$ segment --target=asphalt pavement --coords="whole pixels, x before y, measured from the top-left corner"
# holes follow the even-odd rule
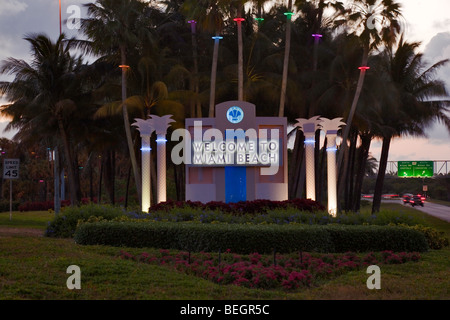
[[[414,206],[413,208],[421,211],[428,214],[445,221],[450,222],[450,207],[433,203],[425,201],[424,203],[424,207],[418,206]],[[382,199],[383,202],[390,202],[403,204],[403,200],[393,199],[394,200],[386,199]],[[410,203],[406,205],[410,206]]]
[[[424,206],[425,207],[418,206],[414,206],[414,209],[416,209],[433,216],[448,222],[450,222],[450,207],[433,203],[425,201]]]

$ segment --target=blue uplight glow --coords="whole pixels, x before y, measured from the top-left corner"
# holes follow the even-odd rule
[[[155,140],[157,143],[166,143],[167,141],[168,140],[163,138],[159,138]]]
[[[221,36],[213,36],[212,39],[217,40],[221,40],[224,38]]]
[[[336,152],[337,150],[337,148],[335,147],[330,147],[326,148],[326,151],[329,152],[329,151],[332,152]]]
[[[304,143],[307,144],[315,144],[315,139],[306,139]]]
[[[143,152],[150,152],[152,150],[151,147],[142,147],[140,150]]]

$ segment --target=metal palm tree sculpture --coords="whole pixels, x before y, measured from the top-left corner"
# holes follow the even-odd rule
[[[320,128],[320,124],[323,120],[319,120],[320,116],[315,116],[307,119],[298,118],[295,126],[299,127],[304,133],[305,137],[305,148],[306,170],[306,198],[310,199],[315,200],[315,163],[314,159],[315,139],[315,134],[316,130]]]
[[[151,155],[150,138],[154,130],[151,119],[144,120],[142,119],[135,119],[136,122],[131,125],[134,126],[139,130],[141,138],[141,153],[142,157],[141,172],[142,183],[141,206],[143,212],[148,212],[151,205]]]
[[[173,115],[166,115],[161,117],[154,115],[150,115],[150,119],[147,120],[155,131],[157,135],[157,196],[157,203],[166,201],[166,138],[167,130],[171,125],[169,124],[176,121],[170,117]]]
[[[340,120],[344,118],[336,118],[332,119],[322,118],[321,117],[322,123],[321,122],[322,130],[326,133],[327,145],[326,152],[327,150],[327,167],[328,201],[328,213],[331,215],[336,216],[337,212],[337,182],[336,153],[337,149],[336,144],[337,133],[340,128],[346,124]]]

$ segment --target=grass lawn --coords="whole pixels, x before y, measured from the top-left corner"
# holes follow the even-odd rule
[[[369,290],[366,286],[367,275],[365,270],[353,271],[313,288],[303,289],[292,292],[281,290],[276,291],[247,289],[231,285],[218,285],[203,279],[177,272],[162,266],[150,265],[117,258],[121,248],[101,246],[80,246],[75,244],[72,239],[60,239],[46,238],[41,236],[49,220],[53,218],[53,213],[43,212],[13,213],[13,221],[9,221],[9,212],[0,213],[0,300],[38,299],[72,300],[76,299],[89,300],[253,300],[348,299],[430,299],[448,300],[450,296],[450,248],[423,253],[420,261],[416,263],[412,262],[400,265],[381,265],[381,290]],[[427,224],[443,232],[450,238],[450,224],[408,207],[389,203],[386,208],[401,210],[417,216]],[[68,290],[65,283],[70,275],[65,272],[69,265],[78,265],[81,269],[81,290]],[[147,252],[158,252],[154,249],[137,249],[123,248],[132,253]],[[35,234],[27,234],[25,230],[35,230]]]
[[[426,201],[442,205],[450,207],[450,202],[448,201],[439,200],[435,199],[427,199]]]
[[[12,212],[12,219],[10,220],[9,212],[4,212],[0,213],[0,227],[30,228],[35,228],[45,230],[48,221],[50,221],[54,218],[54,214],[47,211],[39,211],[21,212]]]

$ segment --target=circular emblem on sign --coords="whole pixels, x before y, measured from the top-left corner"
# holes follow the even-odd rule
[[[244,117],[244,113],[242,109],[240,107],[236,106],[233,106],[229,108],[226,114],[227,116],[228,121],[232,123],[238,123],[242,121]]]

